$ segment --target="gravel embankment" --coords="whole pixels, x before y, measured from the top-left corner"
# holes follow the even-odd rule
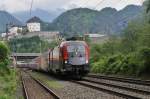
[[[133,84],[125,82],[123,82],[116,81],[103,79],[92,78],[86,77],[84,78],[91,79],[92,80],[101,82],[105,83],[112,84],[116,85],[117,83],[117,85],[131,88],[140,89],[146,91],[150,91],[150,86],[141,85],[135,84],[131,83]]]
[[[22,84],[20,72],[16,72],[18,73],[17,83],[16,94],[16,99],[25,99],[24,96]]]
[[[44,74],[39,73],[38,74],[38,76],[36,76],[37,73],[33,75],[37,77],[36,78],[40,79],[43,82],[54,81],[54,80],[58,83],[60,84],[58,85],[62,87],[52,87],[47,84],[49,87],[51,89],[58,95],[62,98],[60,99],[123,99],[122,97],[116,96],[115,95],[106,93],[101,91],[97,91],[97,90],[86,87],[84,87],[84,86],[69,82],[70,81],[60,80],[56,80],[56,79]],[[40,77],[39,75],[40,74]]]
[[[94,84],[94,86],[102,88],[111,90],[117,92],[130,95],[133,96],[140,97],[138,98],[145,99],[149,99],[149,95],[138,94],[134,92],[127,91],[122,89],[111,87],[97,84]],[[84,81],[80,81],[83,83],[93,85],[93,83],[91,83]]]
[[[141,89],[141,90],[150,91],[150,87],[148,86],[133,84],[132,84],[124,82],[113,81],[109,80],[101,79],[93,78],[85,77],[85,79],[88,79],[94,81],[105,83],[107,84],[111,84],[115,85],[122,86],[130,88]],[[113,90],[119,92],[117,91],[124,93],[136,96],[141,97],[143,98],[141,99],[150,99],[150,95],[146,94],[138,94],[138,92],[132,92],[125,90],[117,88],[110,87],[106,86],[98,85],[99,84],[94,84],[94,85],[109,89]]]

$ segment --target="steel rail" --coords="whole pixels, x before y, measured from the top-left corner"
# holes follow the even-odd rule
[[[21,76],[22,83],[24,94],[25,99],[29,99],[28,92],[27,94],[27,89],[25,85],[25,82],[22,76],[22,73]]]
[[[116,77],[110,76],[99,75],[95,75],[89,74],[91,75],[87,75],[87,77],[95,78],[99,79],[103,79],[116,81],[129,83],[141,85],[148,86],[150,86],[150,81],[142,80],[135,79],[129,78]]]
[[[112,84],[104,83],[99,81],[95,81],[87,79],[83,79],[81,80],[85,81],[97,84],[101,85],[108,86],[121,89],[128,90],[133,92],[137,92],[142,94],[146,94],[150,95],[150,91],[147,91],[135,88],[132,88],[119,85]]]
[[[31,76],[32,78],[33,79],[46,90],[52,95],[54,95],[52,96],[56,99],[61,99],[58,95],[45,85],[40,81],[35,78]]]
[[[55,98],[53,99],[61,99],[58,95],[45,85],[40,81],[35,78],[29,74],[28,74],[31,78],[32,79],[39,85],[43,88]],[[22,83],[25,95],[25,99],[29,99],[28,93],[27,90],[25,83],[25,81],[22,76],[21,74]]]
[[[126,94],[118,92],[112,90],[99,87],[89,84],[78,81],[74,81],[74,80],[70,82],[74,83],[87,87],[100,91],[107,92],[107,93],[116,95],[124,98],[131,99],[140,99],[142,98],[138,97]]]

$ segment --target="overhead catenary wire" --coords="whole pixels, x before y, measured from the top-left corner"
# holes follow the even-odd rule
[[[98,10],[96,9],[103,4],[106,0],[102,0],[98,3],[97,4],[94,9],[94,10]],[[110,31],[110,29],[108,28],[113,27],[111,24],[107,24],[105,27],[105,31],[109,33]],[[117,6],[118,6],[122,1],[123,0],[120,0],[114,4]],[[118,21],[117,25],[119,23]]]
[[[98,6],[99,6],[106,0],[100,0],[102,1],[98,2],[94,8],[96,10]]]
[[[94,10],[97,10],[98,7],[103,4],[104,1],[106,1],[106,0],[102,0],[98,3],[97,4],[94,8]],[[118,0],[120,1],[116,2],[115,6],[119,6],[117,5],[119,4],[124,0]]]
[[[86,0],[84,4],[82,5],[87,5],[90,1],[91,0]]]
[[[143,4],[145,0],[141,0],[141,4]]]
[[[34,0],[31,1],[30,10],[30,17],[31,17],[33,4],[34,2]]]

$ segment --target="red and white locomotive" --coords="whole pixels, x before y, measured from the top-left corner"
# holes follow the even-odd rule
[[[48,52],[47,52],[40,56],[40,60],[38,57],[37,60],[38,58],[37,64],[38,62],[38,69],[43,70],[47,72],[54,72],[58,74],[63,74],[78,75],[82,76],[86,75],[89,71],[89,48],[85,41],[62,41],[61,44],[52,49]]]

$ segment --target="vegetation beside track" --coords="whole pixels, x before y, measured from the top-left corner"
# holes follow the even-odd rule
[[[10,61],[8,57],[9,51],[9,50],[6,44],[2,42],[0,42],[0,99],[16,99],[16,95],[17,81],[17,77],[16,70],[14,69],[10,69],[8,65],[9,65]]]
[[[35,78],[40,80],[44,83],[49,87],[51,88],[58,89],[59,89],[64,87],[54,79],[53,78],[51,79],[39,73],[34,72],[34,73],[31,74],[35,77]]]
[[[8,44],[9,44],[11,50],[15,52],[22,53],[38,53],[48,51],[49,48],[53,48],[56,44],[56,42],[54,41],[50,43],[44,40],[37,36],[32,36],[34,37],[26,38],[17,38],[10,40]]]
[[[17,78],[18,80],[17,75],[15,70],[9,70],[9,73],[4,74],[6,75],[0,76],[0,99],[16,99],[16,95],[17,85],[17,80],[18,82]]]
[[[95,73],[112,74],[118,75],[133,76],[139,77],[140,76],[150,75],[150,33],[149,35],[150,28],[150,24],[148,20],[149,18],[149,13],[146,13],[142,15],[142,18],[136,20],[131,22],[124,31],[123,35],[122,35],[119,37],[113,37],[109,39],[106,43],[102,44],[91,44],[91,71]]]

